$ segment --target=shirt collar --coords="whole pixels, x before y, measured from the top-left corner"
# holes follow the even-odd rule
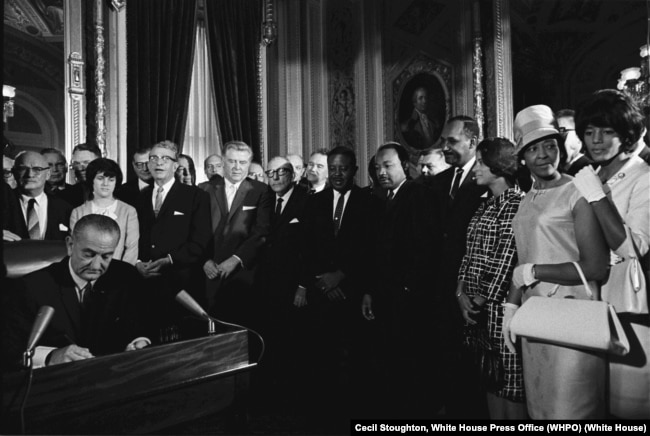
[[[227,178],[224,178],[226,191],[231,187],[229,186],[234,186],[236,191],[237,190],[239,189],[239,187],[243,181],[244,180],[238,181],[240,182],[234,183],[230,182]]]
[[[471,169],[474,165],[476,160],[476,157],[474,156],[462,167],[463,171],[463,175],[464,177],[469,174],[469,173]]]
[[[294,190],[294,186],[296,185],[292,185],[290,189],[282,196],[280,196],[276,194],[276,203],[279,198],[282,198],[285,203],[288,201]]]
[[[165,193],[169,191],[174,183],[175,182],[175,178],[171,178],[169,181],[162,185],[163,190]],[[153,192],[155,193],[160,185],[155,184]]]
[[[33,198],[36,200],[37,205],[43,205],[46,198],[46,195],[44,190],[40,195],[36,196],[37,197],[31,197],[24,194],[21,194],[21,200],[25,203],[27,203]]]
[[[72,268],[71,263],[71,259],[69,259],[68,263],[69,271],[77,289],[80,290],[84,288],[88,282],[88,281],[80,277],[76,274]],[[94,286],[94,281],[90,281],[91,285]]]
[[[403,185],[407,180],[406,177],[396,188],[392,190],[393,194],[393,197],[396,196],[398,191]],[[389,191],[390,193],[390,190]]]

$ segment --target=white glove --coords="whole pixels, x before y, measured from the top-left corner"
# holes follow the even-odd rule
[[[515,343],[517,338],[515,334],[510,330],[510,324],[515,313],[518,310],[519,306],[515,304],[511,303],[504,303],[504,312],[502,329],[502,333],[506,347],[508,348],[511,353],[516,353]]]
[[[591,166],[592,165],[587,165],[576,174],[573,182],[584,198],[590,203],[598,201],[605,197],[606,195],[603,189],[603,185],[600,179]]]
[[[526,286],[530,286],[538,280],[534,277],[533,270],[534,264],[530,263],[519,265],[513,271],[512,283],[516,288],[520,288]]]

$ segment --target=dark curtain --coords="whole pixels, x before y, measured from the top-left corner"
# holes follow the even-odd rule
[[[129,2],[127,8],[128,110],[127,121],[129,158],[138,147],[152,145],[163,140],[170,140],[182,147],[190,89],[196,30],[196,0],[138,0]]]
[[[211,60],[217,110],[216,114],[223,142],[234,140],[242,140],[252,147],[256,160],[260,155],[260,143],[258,109],[258,82],[257,59],[261,35],[263,8],[263,0],[206,0],[206,23],[208,30],[209,51]]]

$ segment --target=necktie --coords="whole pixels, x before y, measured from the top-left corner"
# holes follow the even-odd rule
[[[335,235],[337,235],[340,228],[344,204],[344,196],[345,195],[341,194],[337,202],[334,214],[334,225]]]
[[[80,302],[83,311],[86,311],[89,306],[92,299],[92,293],[93,291],[91,282],[87,282],[87,283],[80,291]]]
[[[395,195],[393,190],[390,190],[388,194],[387,199],[389,201],[393,200],[393,199]]]
[[[157,188],[157,193],[155,201],[154,212],[155,216],[157,217],[162,205],[163,200],[162,195],[163,191],[163,187],[161,186]]]
[[[228,211],[230,211],[234,197],[236,193],[236,186],[231,184],[228,186],[226,194],[227,194],[227,199]]]
[[[29,234],[29,238],[33,240],[41,240],[41,233],[38,215],[35,206],[36,202],[34,198],[33,198],[28,201],[27,216],[27,225]]]
[[[278,217],[280,216],[282,212],[282,208],[283,198],[282,199],[281,197],[277,199],[277,205],[276,203],[275,213],[276,217]]]
[[[452,200],[453,199],[454,199],[456,195],[460,185],[461,177],[462,179],[463,169],[461,168],[457,168],[456,171],[455,177],[449,194]]]

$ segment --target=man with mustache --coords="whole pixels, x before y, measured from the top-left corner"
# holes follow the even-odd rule
[[[376,171],[380,184],[387,191],[382,210],[378,216],[378,223],[372,247],[372,268],[367,280],[370,286],[366,287],[361,306],[363,317],[377,324],[383,339],[379,358],[383,372],[380,376],[382,386],[376,397],[377,407],[381,407],[379,416],[395,418],[430,416],[440,408],[439,389],[434,383],[439,374],[440,357],[436,353],[443,334],[445,326],[440,324],[442,307],[439,303],[441,290],[437,288],[440,260],[441,231],[442,227],[435,192],[423,184],[408,179],[410,157],[405,148],[398,143],[390,142],[379,147],[376,156]]]
[[[449,119],[443,128],[441,138],[445,160],[451,167],[434,177],[433,186],[440,194],[440,205],[444,210],[442,225],[443,233],[443,245],[438,249],[443,253],[441,273],[437,278],[441,291],[441,305],[447,309],[443,311],[447,331],[445,344],[440,347],[446,363],[445,376],[440,380],[445,383],[457,383],[460,377],[462,383],[472,372],[472,368],[466,367],[460,357],[462,342],[463,319],[457,307],[455,294],[459,270],[466,247],[466,231],[472,217],[479,206],[487,197],[487,187],[477,185],[472,170],[476,162],[476,147],[479,141],[479,129],[477,121],[468,116],[456,116]],[[469,409],[475,418],[488,418],[484,395],[472,389],[479,385],[468,384],[461,389],[456,385],[447,385],[445,396],[447,400],[446,411],[449,416],[455,418],[468,417]]]

